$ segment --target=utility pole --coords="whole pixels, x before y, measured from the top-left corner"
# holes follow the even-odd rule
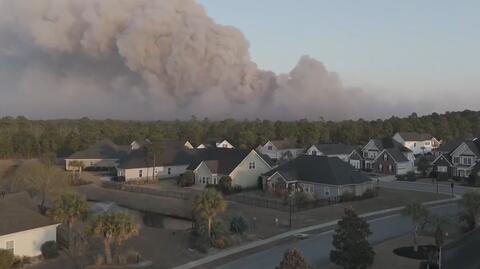
[[[454,197],[454,184],[455,183],[451,182],[451,189],[452,197]]]
[[[293,194],[288,195],[290,196],[289,203],[290,206],[289,211],[289,228],[291,231],[292,227],[292,216],[293,204],[292,206],[293,202]]]

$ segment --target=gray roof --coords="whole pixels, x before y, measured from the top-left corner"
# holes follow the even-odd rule
[[[336,157],[304,155],[292,160],[272,170],[265,174],[266,176],[270,176],[277,172],[281,174],[286,180],[291,181],[298,180],[312,182],[321,184],[338,185],[344,185],[359,184],[369,182],[370,179],[355,169],[349,164]]]
[[[477,139],[476,139],[472,141],[465,141],[466,144],[469,148],[476,156],[480,156],[480,141]]]
[[[450,153],[453,151],[465,141],[465,139],[459,138],[451,140],[450,140],[443,143],[439,146],[440,147],[434,150],[436,151],[446,153]]]
[[[480,227],[464,235],[459,239],[452,242],[446,244],[442,249],[442,269],[455,269],[459,268],[466,269],[476,269],[480,268],[480,260],[478,257],[478,250],[480,247]]]
[[[184,143],[172,140],[164,140],[163,143],[164,144],[161,152],[159,156],[155,156],[155,160],[154,161],[153,155],[148,154],[148,145],[132,151],[121,159],[120,158],[119,167],[121,168],[128,169],[149,167],[153,166],[155,161],[155,166],[164,166],[185,165],[189,165],[195,157],[195,151],[193,150],[187,149],[184,147]]]
[[[195,153],[192,161],[187,169],[193,170],[199,166],[201,162],[206,162],[207,166],[213,171],[210,172],[225,175],[230,174],[245,158],[252,150],[233,149],[217,148],[208,148],[204,149],[191,150]]]
[[[295,140],[291,139],[284,139],[280,140],[270,140],[271,143],[278,149],[283,149],[296,148],[300,148],[300,146]]]
[[[423,141],[430,140],[434,137],[433,136],[427,133],[408,132],[398,132],[399,135],[406,141]]]
[[[320,144],[314,146],[321,152],[326,155],[346,155],[350,154],[354,151],[356,147],[354,146],[343,144]]]
[[[389,149],[385,149],[392,157],[396,162],[406,162],[410,161],[408,159],[399,149],[395,148],[387,148]]]
[[[0,236],[28,230],[42,227],[57,224],[57,223],[42,215],[38,211],[37,207],[26,192],[11,194],[6,194],[4,198],[0,198]]]
[[[396,148],[402,152],[411,152],[411,150],[407,148],[398,142],[393,139],[389,137],[381,139],[373,139],[374,142],[377,148],[379,148],[379,150]]]
[[[106,139],[102,139],[104,140],[99,141],[93,145],[84,150],[76,152],[69,156],[67,159],[120,159],[128,153],[130,146],[121,146],[117,145],[110,140]]]

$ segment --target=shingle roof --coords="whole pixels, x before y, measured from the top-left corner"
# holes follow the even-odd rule
[[[266,176],[270,176],[277,172],[290,181],[295,180],[300,180],[323,184],[336,185],[343,185],[358,184],[371,181],[370,179],[355,169],[349,164],[336,157],[335,157],[303,155],[286,163],[272,170],[265,174]]]
[[[411,150],[407,148],[398,142],[391,138],[387,137],[386,138],[380,139],[373,139],[374,142],[377,148],[379,148],[379,150],[395,148],[401,151],[402,152],[410,152]]]
[[[480,260],[478,257],[478,250],[480,247],[480,227],[471,232],[467,233],[459,239],[445,245],[442,249],[442,269],[455,269],[459,268],[466,269],[476,269],[480,268]]]
[[[450,153],[456,149],[457,147],[461,145],[461,143],[465,141],[465,139],[457,138],[443,143],[439,146],[440,147],[434,150],[436,151],[446,153]]]
[[[153,166],[155,161],[155,166],[183,165],[187,165],[191,163],[195,156],[194,150],[186,149],[182,143],[175,143],[174,141],[166,140],[165,139],[163,148],[159,156],[155,156],[155,160],[154,161],[153,156],[148,154],[148,146],[145,146],[138,149],[132,151],[127,155],[120,159],[119,166],[121,168],[128,169],[149,167]]]
[[[39,213],[35,205],[27,193],[23,192],[22,193],[10,194],[6,194],[4,198],[0,198],[0,236],[42,227],[56,224],[57,223],[44,216]]]
[[[321,152],[326,155],[341,155],[350,154],[355,150],[355,146],[348,145],[344,144],[320,144],[314,146]]]
[[[480,156],[480,141],[477,139],[476,139],[472,141],[465,141],[465,143],[469,148],[476,156]]]
[[[398,132],[399,135],[406,141],[423,141],[430,140],[434,137],[433,136],[427,133],[408,132]]]
[[[119,146],[114,143],[111,140],[105,139],[100,141],[99,141],[93,145],[84,150],[76,152],[67,158],[70,159],[119,159],[127,154],[127,153],[131,146]]]
[[[298,143],[292,139],[284,139],[280,140],[270,140],[270,141],[276,148],[282,150],[280,149],[298,148],[300,147]]]
[[[396,162],[406,162],[410,161],[408,159],[399,149],[395,148],[387,148],[389,149],[385,149],[392,157]]]
[[[208,167],[215,170],[216,172],[212,171],[210,172],[225,175],[230,174],[245,158],[252,150],[233,149],[217,148],[207,148],[205,149],[200,149],[194,150],[194,156],[192,161],[187,169],[193,170],[199,166],[201,162],[206,162]]]

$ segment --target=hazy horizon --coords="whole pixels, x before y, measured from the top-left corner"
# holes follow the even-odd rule
[[[120,2],[116,0],[39,0],[34,3],[27,0],[0,0],[0,117],[22,115],[31,119],[88,118],[94,119],[161,120],[188,119],[193,115],[200,119],[207,117],[213,120],[226,118],[288,120],[307,118],[313,120],[371,119],[407,116],[414,112],[420,115],[449,111],[480,110],[480,78],[476,73],[480,66],[480,54],[476,53],[480,40],[475,33],[480,25],[480,19],[474,11],[479,4],[467,1],[453,5],[447,1],[423,2],[408,1],[397,3],[378,1],[335,3],[324,1],[306,1],[300,5],[288,2],[279,3],[268,0],[261,3],[253,1],[232,2],[213,0],[144,0]],[[267,7],[271,16],[263,16]]]

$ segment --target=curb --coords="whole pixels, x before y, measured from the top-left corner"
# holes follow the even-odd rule
[[[339,219],[333,221],[306,227],[291,231],[279,234],[262,240],[256,241],[240,246],[230,249],[225,250],[203,258],[193,261],[187,263],[173,268],[174,269],[188,269],[207,264],[216,260],[248,250],[280,240],[292,236],[296,234],[309,232],[335,226],[338,223]],[[401,211],[404,207],[403,206],[363,214],[358,216],[362,218],[366,218],[384,215],[385,214],[392,213],[397,211]],[[431,206],[449,203],[454,202],[459,200],[461,196],[458,195],[454,198],[452,198],[422,203],[426,206]]]

